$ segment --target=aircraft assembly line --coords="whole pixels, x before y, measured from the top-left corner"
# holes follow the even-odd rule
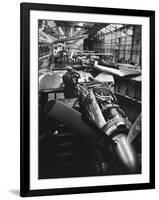
[[[141,163],[142,155],[141,148],[142,144],[141,121],[141,108],[142,104],[141,93],[142,81],[141,38],[141,27],[138,25],[115,24],[91,22],[59,21],[39,20],[39,39],[38,43],[39,47],[38,60],[39,86],[39,178],[53,178],[72,177],[133,174],[141,173]]]

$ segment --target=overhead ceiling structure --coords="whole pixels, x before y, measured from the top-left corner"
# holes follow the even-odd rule
[[[94,25],[88,30],[86,34],[89,34],[90,37],[94,36],[94,34],[95,36],[97,32],[103,28],[109,25],[110,24],[104,23],[94,23]]]
[[[81,22],[69,21],[55,21],[56,24],[59,29],[62,30],[64,35],[62,36],[65,37],[80,36],[86,33],[94,24],[94,23]]]
[[[52,36],[53,37],[58,40],[64,41],[68,41],[65,43],[68,47],[70,45],[71,48],[78,48],[79,45],[82,45],[83,41],[84,38],[80,37],[81,36],[86,35],[91,39],[95,37],[96,37],[97,33],[100,31],[106,34],[113,32],[117,30],[124,29],[122,28],[126,26],[125,25],[119,24],[110,24],[106,23],[88,22],[71,21],[45,20],[41,20],[39,23],[40,30],[41,30],[48,35]],[[72,37],[79,37],[79,39],[69,40],[66,39]],[[122,34],[132,35],[132,34],[130,29],[131,32],[129,33],[128,33],[121,31]]]
[[[131,36],[132,36],[133,32],[133,26],[131,25],[116,24],[110,24],[107,26],[100,30],[103,32],[107,34],[110,33],[118,31],[118,35],[121,36],[126,36],[124,35]]]
[[[44,20],[40,22],[41,29],[47,34],[51,35],[57,38],[58,39],[69,37],[80,36],[84,34],[93,35],[102,28],[108,25],[108,24],[103,23],[87,22],[66,21],[58,21],[48,20]]]

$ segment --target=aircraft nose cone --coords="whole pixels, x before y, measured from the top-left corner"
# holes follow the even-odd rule
[[[138,167],[137,155],[131,143],[127,140],[127,136],[124,134],[120,134],[114,137],[113,138],[113,139],[117,144],[115,151],[117,158],[118,161],[122,168],[124,168],[127,172],[132,173],[137,173]]]

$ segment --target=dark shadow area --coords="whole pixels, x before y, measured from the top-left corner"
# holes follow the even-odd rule
[[[20,194],[20,191],[16,189],[13,189],[9,190],[9,192],[17,196],[21,195]]]

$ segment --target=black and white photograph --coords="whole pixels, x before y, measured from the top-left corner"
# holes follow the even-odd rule
[[[146,189],[154,187],[155,182],[154,171],[154,148],[155,144],[154,133],[154,58],[154,42],[153,38],[154,32],[154,11],[149,11],[103,8],[41,4],[33,4],[23,3],[21,9],[21,107],[21,196],[25,196],[80,193]]]
[[[69,177],[100,176],[134,174],[141,173],[142,146],[141,115],[141,109],[142,101],[141,96],[142,74],[142,53],[141,49],[142,43],[142,34],[141,25],[125,24],[117,24],[76,21],[65,21],[47,20],[43,19],[38,21],[38,61],[39,95],[39,178],[60,178]]]

